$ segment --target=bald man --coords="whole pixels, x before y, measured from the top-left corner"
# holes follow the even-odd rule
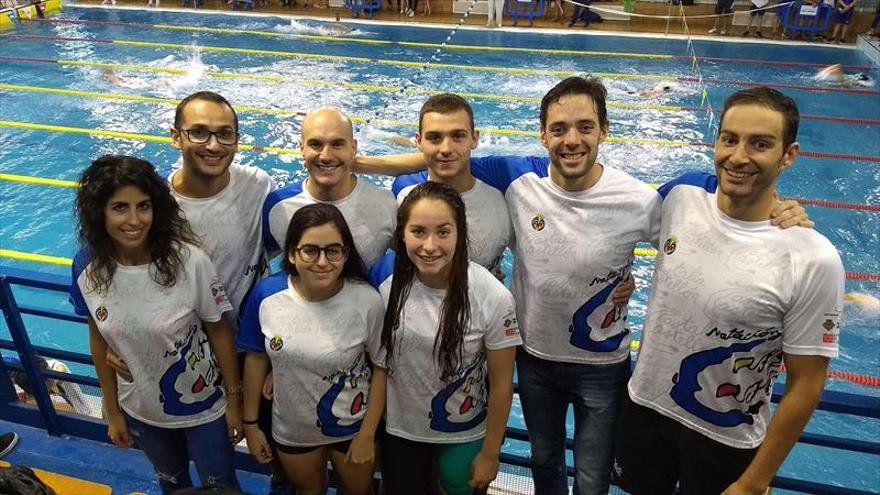
[[[330,108],[319,108],[308,113],[303,123],[301,141],[302,162],[309,176],[304,180],[297,181],[273,192],[265,200],[262,219],[263,237],[270,253],[276,253],[283,249],[289,222],[296,211],[304,206],[318,202],[333,204],[342,212],[353,235],[355,246],[368,268],[377,262],[390,246],[395,227],[396,215],[396,203],[390,191],[375,186],[359,178],[351,172],[357,150],[357,142],[354,138],[352,124],[349,118],[337,110]]]

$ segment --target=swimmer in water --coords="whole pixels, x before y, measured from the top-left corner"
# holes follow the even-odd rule
[[[645,98],[656,98],[672,92],[679,88],[676,83],[669,81],[661,81],[649,88],[638,92],[638,96]],[[637,94],[634,92],[630,92],[630,94]]]
[[[340,17],[337,13],[335,17],[335,22],[326,23],[323,27],[328,30],[331,36],[340,36],[348,34],[352,32],[353,30],[340,22]]]
[[[410,138],[400,135],[395,135],[388,138],[392,143],[399,146],[413,148],[417,147],[417,144]]]
[[[853,87],[853,86],[872,87],[875,85],[874,81],[867,75],[863,73],[847,74],[843,71],[841,64],[834,64],[819,71],[814,77],[816,81],[829,83]]]
[[[844,295],[844,301],[847,306],[855,306],[860,311],[867,315],[874,316],[880,315],[880,300],[875,296],[869,294],[857,292],[849,292]]]
[[[101,78],[113,84],[121,86],[126,84],[126,80],[115,72],[112,68],[106,68],[101,71]]]

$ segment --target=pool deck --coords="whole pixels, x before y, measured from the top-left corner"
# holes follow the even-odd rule
[[[580,24],[572,28],[568,28],[573,6],[565,3],[565,15],[554,21],[543,18],[536,18],[531,28],[524,21],[515,29],[548,29],[601,32],[628,33],[684,34],[689,31],[691,35],[704,35],[714,22],[712,18],[688,19],[687,31],[684,24],[678,18],[667,23],[666,19],[634,17],[625,21],[610,20],[585,27]],[[373,20],[385,22],[420,23],[455,25],[461,21],[463,14],[449,13],[449,6],[434,0],[433,14],[425,16],[420,13],[424,0],[420,0],[417,8],[420,12],[410,18],[389,7],[390,0],[383,0],[383,10],[376,12]],[[334,19],[338,15],[341,21],[351,20],[352,12],[345,8],[333,8],[303,7],[303,0],[297,0],[297,7],[282,7],[279,0],[269,0],[268,5],[262,6],[259,0],[255,0],[256,8],[244,12],[283,14]],[[635,2],[634,13],[652,16],[677,16],[682,8],[687,16],[707,15],[713,13],[714,3],[702,3],[682,7],[665,3],[649,2]],[[872,14],[860,11],[856,16],[850,34],[850,47],[855,43],[856,34],[866,30],[871,21]],[[231,11],[224,0],[204,0],[204,6],[199,9],[221,11]],[[464,21],[467,26],[485,26],[485,14],[474,14]],[[620,9],[623,5],[617,1],[593,3],[596,9]],[[746,40],[739,36],[743,28],[735,23],[733,30],[735,36],[711,36],[715,39]],[[145,6],[147,2],[139,0],[118,0],[117,6],[136,7]],[[179,0],[162,0],[161,8],[181,8]],[[750,40],[769,41],[771,28],[765,27],[767,38],[746,38]],[[77,4],[101,4],[101,0],[77,0]],[[512,27],[512,20],[505,15],[503,21],[504,27]],[[328,0],[309,0],[313,3],[324,3]],[[364,14],[361,19],[368,18]],[[783,42],[798,43],[785,40]]]

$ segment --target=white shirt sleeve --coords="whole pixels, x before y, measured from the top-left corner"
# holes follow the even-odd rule
[[[190,247],[190,265],[194,276],[195,308],[200,319],[209,322],[218,322],[224,313],[233,309],[228,299],[223,286],[210,259],[202,252]]]
[[[792,303],[784,318],[783,352],[790,354],[834,357],[838,356],[838,348],[840,317],[843,305],[845,274],[841,260],[835,249],[829,244],[828,249],[795,252],[795,272]]]

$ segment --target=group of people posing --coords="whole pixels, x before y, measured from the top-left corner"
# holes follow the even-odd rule
[[[163,178],[142,158],[108,155],[95,160],[82,176],[76,202],[82,250],[75,258],[70,301],[89,321],[91,349],[102,390],[110,440],[121,446],[138,445],[152,462],[164,494],[191,485],[189,462],[193,460],[202,483],[238,487],[231,454],[242,437],[258,462],[272,464],[274,491],[291,484],[298,494],[325,494],[330,461],[343,494],[369,494],[378,468],[387,494],[482,494],[496,477],[517,372],[520,399],[531,445],[531,466],[536,494],[568,494],[565,458],[567,409],[574,407],[575,494],[605,494],[611,480],[635,494],[763,494],[818,403],[829,359],[836,355],[845,274],[839,256],[796,203],[777,201],[776,177],[797,160],[798,111],[794,101],[775,90],[756,87],[727,98],[715,147],[715,174],[690,173],[655,190],[624,172],[596,162],[609,130],[605,88],[598,80],[573,77],[561,81],[544,96],[540,109],[540,135],[547,157],[498,156],[470,157],[480,140],[470,105],[454,93],[430,97],[419,112],[418,153],[383,157],[358,155],[351,120],[334,108],[312,109],[302,122],[301,153],[307,177],[278,189],[264,170],[232,164],[240,135],[235,109],[217,93],[197,92],[179,103],[171,131],[172,145],[182,152],[182,167]],[[626,303],[635,285],[631,273],[635,244],[648,241],[659,247],[640,355],[632,377]],[[770,389],[783,364],[787,368],[786,393],[771,419]],[[354,172],[398,175],[390,192],[359,178]],[[499,263],[506,247],[514,253],[511,295]],[[280,256],[280,273],[268,274],[273,256]]]

